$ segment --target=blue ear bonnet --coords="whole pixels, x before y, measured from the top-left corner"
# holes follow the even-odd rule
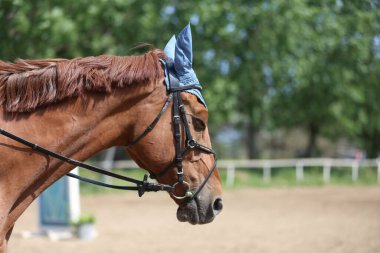
[[[201,86],[193,69],[192,68],[192,40],[190,24],[189,24],[179,33],[177,41],[174,35],[167,44],[164,49],[167,58],[164,63],[165,67],[165,81],[168,91],[170,88],[170,76],[171,76],[178,80],[178,86],[195,85],[201,87]],[[205,101],[201,94],[200,90],[196,89],[189,89],[184,91],[195,95],[202,104],[207,108]]]

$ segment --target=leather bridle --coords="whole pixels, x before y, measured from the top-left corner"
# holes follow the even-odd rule
[[[183,196],[175,196],[174,191],[170,194],[177,199],[183,199],[187,198],[191,199],[196,197],[204,187],[216,168],[217,162],[215,153],[212,149],[200,144],[195,140],[193,139],[187,119],[186,114],[185,107],[181,96],[181,92],[193,89],[203,90],[200,85],[187,85],[181,86],[177,77],[172,74],[170,70],[173,64],[171,61],[160,59],[161,62],[164,68],[165,76],[165,82],[167,82],[167,87],[168,97],[159,113],[149,126],[145,130],[145,131],[130,143],[126,148],[130,148],[137,143],[149,133],[155,126],[168,107],[169,103],[173,100],[172,107],[172,115],[173,129],[175,144],[175,159],[157,174],[150,173],[150,178],[155,179],[163,176],[171,169],[176,166],[177,170],[177,182],[172,185],[175,191],[176,186],[182,185],[186,185],[188,189]],[[208,174],[198,188],[192,191],[188,182],[184,181],[183,174],[183,163],[182,165],[183,158],[188,152],[195,149],[213,155],[214,162]],[[181,131],[180,127],[181,121],[184,128],[185,134],[185,147],[181,150]]]
[[[66,163],[127,182],[135,184],[137,186],[122,186],[109,184],[83,177],[70,173],[66,175],[86,182],[105,187],[123,190],[137,190],[140,197],[146,192],[155,191],[167,191],[176,199],[185,199],[188,201],[197,197],[208,181],[215,170],[217,165],[217,161],[215,153],[212,149],[198,143],[192,136],[186,116],[185,108],[181,96],[181,92],[193,89],[202,90],[199,85],[191,85],[180,86],[177,78],[170,72],[169,68],[170,62],[161,59],[164,69],[166,82],[168,82],[168,96],[161,110],[149,126],[145,129],[146,130],[126,146],[130,148],[143,138],[151,131],[152,131],[168,107],[169,103],[173,100],[172,107],[172,116],[175,144],[175,159],[157,174],[150,173],[150,178],[155,179],[159,178],[166,174],[172,167],[177,167],[177,182],[171,185],[149,182],[146,174],[142,180],[139,180],[117,174],[107,170],[72,159],[40,146],[0,128],[0,134],[25,145],[40,153],[56,158]],[[183,179],[183,157],[190,151],[195,149],[213,155],[214,163],[209,172],[200,185],[195,189],[190,189],[190,184]],[[183,196],[177,196],[173,193],[178,185],[186,185],[187,189]],[[185,132],[185,147],[181,150],[181,132],[180,125],[182,121]]]

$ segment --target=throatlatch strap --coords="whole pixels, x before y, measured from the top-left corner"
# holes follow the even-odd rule
[[[145,131],[136,138],[130,143],[126,146],[128,148],[132,146],[138,142],[143,138],[151,131],[152,131],[155,126],[158,122],[161,117],[167,109],[169,104],[173,97],[173,96],[172,92],[168,97],[159,113],[152,122],[145,130]]]

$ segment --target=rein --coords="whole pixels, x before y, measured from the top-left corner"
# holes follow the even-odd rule
[[[179,81],[170,71],[168,66],[172,63],[159,59],[163,65],[166,78],[165,81],[168,82],[168,96],[161,110],[144,132],[127,145],[128,149],[145,137],[151,131],[152,131],[168,107],[169,103],[173,100],[172,109],[172,118],[174,133],[176,158],[160,172],[155,175],[151,173],[149,178],[156,179],[166,174],[173,167],[177,167],[177,182],[171,186],[164,184],[149,182],[148,175],[144,175],[143,180],[139,180],[114,173],[104,169],[91,165],[72,159],[40,146],[0,128],[0,134],[31,148],[38,152],[58,159],[66,163],[104,175],[137,185],[135,186],[126,186],[114,185],[105,183],[76,175],[68,172],[67,176],[74,178],[93,184],[114,189],[127,190],[137,190],[140,197],[146,192],[168,191],[175,199],[186,199],[189,201],[197,197],[215,170],[217,163],[215,152],[212,149],[202,145],[192,138],[191,132],[189,126],[186,116],[186,111],[180,93],[187,90],[194,89],[202,90],[199,85],[190,85],[180,86]],[[191,149],[196,149],[208,154],[212,154],[214,158],[214,163],[204,180],[197,189],[190,189],[190,184],[183,179],[183,166],[182,164],[183,158]],[[186,185],[188,188],[183,196],[177,196],[173,193],[178,185]],[[185,147],[181,151],[181,136],[180,125],[182,121],[185,131]]]
[[[140,197],[146,192],[153,191],[161,191],[161,190],[170,192],[175,189],[171,186],[163,184],[152,183],[147,181],[147,176],[145,175],[143,180],[138,180],[111,172],[104,169],[75,160],[59,154],[48,149],[39,146],[13,134],[5,130],[0,129],[0,134],[1,134],[7,137],[25,145],[40,153],[56,158],[66,163],[101,174],[105,175],[122,180],[128,182],[136,184],[136,186],[121,186],[108,184],[90,179],[81,177],[77,175],[70,173],[66,174],[69,176],[81,180],[94,184],[110,188],[125,190],[137,190]]]

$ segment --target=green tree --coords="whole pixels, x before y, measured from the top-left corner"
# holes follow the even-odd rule
[[[338,136],[350,136],[354,142],[366,149],[369,155],[374,156],[379,151],[380,117],[377,99],[379,95],[380,26],[379,0],[354,0],[350,1],[328,0],[323,1],[311,0],[260,0],[256,1],[242,0],[231,1],[211,0],[178,1],[174,0],[152,1],[118,0],[83,0],[51,1],[1,0],[0,5],[0,57],[3,61],[18,58],[46,58],[61,57],[68,58],[92,55],[107,54],[127,55],[138,51],[129,51],[139,43],[148,42],[162,48],[173,33],[178,33],[189,20],[193,24],[194,50],[194,67],[204,87],[210,113],[210,125],[215,129],[220,125],[233,123],[244,129],[248,157],[259,157],[256,136],[268,127],[272,129],[301,127],[309,133],[309,143],[304,152],[306,156],[318,154],[316,143],[317,137],[322,134],[331,138]]]
[[[344,85],[341,85],[338,90],[338,95],[341,102],[334,105],[333,110],[342,127],[345,131],[357,145],[366,151],[368,157],[375,157],[379,155],[380,147],[380,110],[379,106],[380,88],[380,5],[378,1],[351,1],[340,8],[344,17],[345,27],[345,39],[338,51],[340,57],[341,75],[345,77]]]
[[[317,155],[316,139],[320,133],[332,138],[350,133],[356,140],[361,140],[363,146],[372,157],[374,153],[368,147],[378,134],[378,130],[374,131],[374,124],[368,124],[366,119],[358,120],[359,114],[376,121],[374,117],[380,116],[375,114],[376,100],[365,93],[378,94],[379,76],[376,72],[376,63],[374,58],[373,41],[379,30],[378,6],[373,5],[375,1],[352,1],[348,2],[330,1],[299,1],[299,12],[301,19],[297,22],[284,22],[287,38],[294,38],[299,41],[286,49],[287,53],[282,59],[289,63],[288,70],[280,69],[283,73],[289,73],[288,82],[280,77],[272,103],[272,119],[277,127],[301,127],[309,132],[309,142],[303,154],[305,156]],[[352,106],[359,99],[364,99],[366,105]],[[286,27],[293,26],[298,23],[303,25],[298,29],[286,29]],[[294,10],[298,5],[292,5],[286,8]],[[379,151],[379,145],[373,149]]]

